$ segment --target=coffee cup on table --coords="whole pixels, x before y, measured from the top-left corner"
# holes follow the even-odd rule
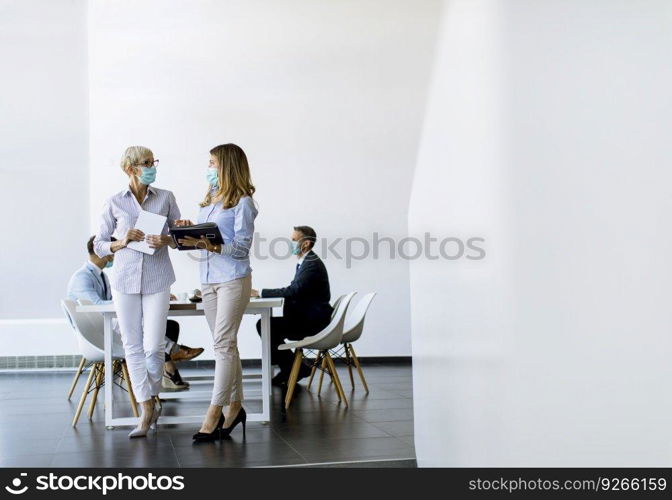
[[[188,293],[188,300],[193,303],[199,303],[202,301],[202,297],[201,292],[199,289],[195,289]]]

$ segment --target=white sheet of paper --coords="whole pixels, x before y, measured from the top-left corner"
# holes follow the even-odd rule
[[[135,225],[134,228],[142,231],[146,235],[160,235],[162,232],[167,219],[167,217],[142,210],[141,210]],[[148,254],[152,255],[156,251],[150,247],[144,239],[143,241],[135,241],[128,244],[128,248]]]

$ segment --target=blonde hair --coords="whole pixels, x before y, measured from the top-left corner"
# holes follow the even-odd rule
[[[209,188],[204,199],[200,204],[201,208],[216,202],[221,202],[224,208],[230,208],[236,206],[242,197],[247,196],[252,196],[256,190],[252,182],[247,158],[243,150],[238,146],[234,144],[225,144],[214,147],[210,152],[217,160],[219,164],[218,171],[218,186],[214,195]]]
[[[121,160],[120,165],[122,169],[125,173],[128,173],[128,168],[139,163],[144,159],[148,157],[153,158],[153,152],[148,148],[141,146],[131,146],[126,149],[123,155]]]

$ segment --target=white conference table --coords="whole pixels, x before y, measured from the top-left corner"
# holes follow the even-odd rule
[[[259,298],[251,299],[244,314],[261,315],[262,366],[261,373],[261,391],[259,397],[251,396],[245,396],[245,400],[256,399],[262,399],[262,413],[248,413],[248,421],[270,422],[271,390],[272,369],[270,361],[270,321],[272,308],[283,306],[283,298]],[[105,388],[104,392],[105,406],[105,424],[108,429],[118,426],[137,426],[137,418],[132,416],[126,417],[114,417],[113,410],[114,399],[113,394],[112,345],[113,334],[112,325],[112,319],[117,315],[113,304],[101,304],[99,305],[78,305],[76,311],[81,312],[98,312],[103,315],[104,323],[104,336]],[[198,303],[171,301],[168,317],[188,316],[204,316],[203,303]],[[163,400],[172,400],[181,399],[210,401],[211,390],[196,390],[193,383],[189,390],[177,392],[161,392],[159,397]],[[206,410],[206,406],[199,415],[170,416],[161,416],[159,424],[196,423],[201,423]],[[244,379],[259,379],[258,375],[244,375]]]

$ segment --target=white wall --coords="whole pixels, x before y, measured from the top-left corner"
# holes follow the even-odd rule
[[[4,278],[0,293],[0,341],[3,346],[3,355],[26,354],[43,354],[45,342],[49,354],[73,353],[76,347],[63,322],[59,304],[72,270],[80,266],[86,255],[85,245],[88,232],[88,113],[87,80],[87,10],[85,0],[60,1],[40,0],[13,1],[1,0],[0,5],[0,59],[2,67],[0,82],[0,209],[6,224],[0,247],[0,274]]]
[[[567,1],[563,2],[456,0],[447,2],[414,184],[409,219],[409,231],[450,227],[486,236],[488,256],[481,262],[458,261],[452,266],[438,267],[426,261],[411,264],[411,287],[415,401],[416,448],[420,466],[672,466],[672,397],[667,389],[672,381],[672,317],[669,306],[672,239],[664,226],[672,209],[669,134],[672,123],[672,70],[668,64],[671,45],[672,11],[669,2]]]
[[[300,0],[265,1],[246,1],[153,2],[141,1],[92,2],[90,13],[90,164],[91,228],[95,228],[103,200],[127,182],[117,163],[125,147],[134,143],[149,146],[161,161],[156,186],[174,190],[184,216],[194,219],[206,186],[204,177],[211,146],[233,141],[244,148],[250,161],[260,209],[256,230],[266,239],[290,235],[293,224],[313,225],[321,238],[368,237],[375,231],[397,238],[406,237],[408,200],[431,62],[439,3],[377,0],[332,2]],[[354,290],[379,292],[357,354],[365,356],[410,355],[408,261],[383,259],[354,262],[349,270],[344,261],[327,257],[333,296]],[[253,282],[255,288],[286,286],[294,274],[294,260],[254,260]],[[198,287],[198,265],[185,254],[172,253],[178,281],[172,290],[182,291]],[[241,355],[246,358],[259,357],[259,343],[250,319],[244,322],[240,338]],[[204,320],[183,321],[186,343],[209,346],[209,334]]]

